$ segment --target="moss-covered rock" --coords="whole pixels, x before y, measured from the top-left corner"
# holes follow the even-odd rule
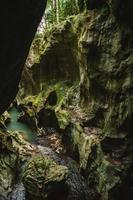
[[[10,121],[11,120],[10,115],[8,112],[9,111],[5,111],[0,117],[0,128],[2,129],[6,129],[6,126]]]
[[[12,192],[15,182],[19,180],[20,176],[22,171],[23,165],[29,158],[30,157],[36,152],[34,147],[32,146],[28,143],[24,141],[19,132],[4,132],[0,131],[0,199],[7,199],[8,195]]]
[[[133,139],[132,134],[133,130],[132,126],[133,110],[132,108],[133,100],[132,90],[133,86],[132,76],[133,72],[132,68],[133,62],[133,31],[131,21],[129,16],[133,16],[130,11],[132,7],[131,1],[123,2],[119,1],[106,1],[105,5],[103,1],[94,1],[91,6],[99,9],[90,10],[78,15],[70,17],[67,20],[45,33],[40,59],[40,63],[33,65],[33,76],[40,85],[40,93],[37,98],[40,110],[43,106],[43,102],[48,96],[50,92],[56,88],[57,95],[59,100],[54,108],[57,114],[58,120],[61,128],[65,130],[62,137],[68,149],[68,152],[79,161],[81,169],[85,175],[88,183],[100,193],[103,199],[119,199],[123,198],[121,195],[126,181],[131,187],[125,191],[132,194],[131,183],[132,178],[128,180],[129,175],[132,165],[132,150]],[[71,80],[71,84],[62,84],[63,80]],[[129,14],[126,8],[130,5]],[[121,141],[124,141],[121,146]],[[51,91],[48,89],[52,87]],[[37,79],[36,76],[38,70]]]
[[[45,199],[51,193],[55,190],[55,188],[64,184],[68,174],[68,170],[67,167],[60,165],[59,165],[49,158],[48,157],[36,156],[28,163],[25,169],[23,176],[23,181],[26,188],[28,194],[31,198],[36,199],[40,198]]]
[[[87,168],[87,164],[92,150],[95,145],[96,147],[99,143],[100,145],[100,136],[99,138],[100,131],[95,128],[83,128],[79,122],[74,123],[76,124],[69,124],[66,129],[64,135],[63,134],[62,139],[64,143],[68,152],[72,156],[78,159],[80,166],[80,168],[84,170]]]

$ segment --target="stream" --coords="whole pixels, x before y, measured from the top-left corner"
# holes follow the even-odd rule
[[[10,110],[9,111],[9,112],[11,119],[10,123],[7,126],[7,130],[10,131],[16,131],[20,132],[23,137],[28,141],[32,143],[35,143],[36,137],[37,139],[36,133],[32,130],[31,129],[29,126],[21,122],[20,122],[17,120],[21,112],[16,108],[14,107]]]

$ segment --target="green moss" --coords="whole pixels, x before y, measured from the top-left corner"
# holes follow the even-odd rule
[[[47,157],[37,156],[30,160],[29,162],[25,169],[23,176],[23,181],[26,188],[29,194],[33,195],[33,197],[37,197],[35,196],[42,198],[47,196],[57,184],[63,182],[61,181],[65,181],[68,174],[68,170],[67,167],[60,165],[56,164],[54,161]]]

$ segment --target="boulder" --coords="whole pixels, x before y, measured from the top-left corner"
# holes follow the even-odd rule
[[[23,176],[23,180],[27,193],[28,198],[31,199],[45,199],[52,193],[57,189],[57,190],[64,185],[68,174],[68,170],[67,167],[60,165],[56,164],[53,160],[48,157],[39,156],[35,156],[34,158],[30,160],[25,169]]]

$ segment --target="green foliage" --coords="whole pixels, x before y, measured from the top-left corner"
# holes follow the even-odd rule
[[[48,27],[53,24],[58,23],[66,19],[68,16],[77,14],[78,12],[78,5],[77,0],[48,0],[47,5],[47,7],[45,13],[45,17],[44,15],[45,19],[46,27]]]

